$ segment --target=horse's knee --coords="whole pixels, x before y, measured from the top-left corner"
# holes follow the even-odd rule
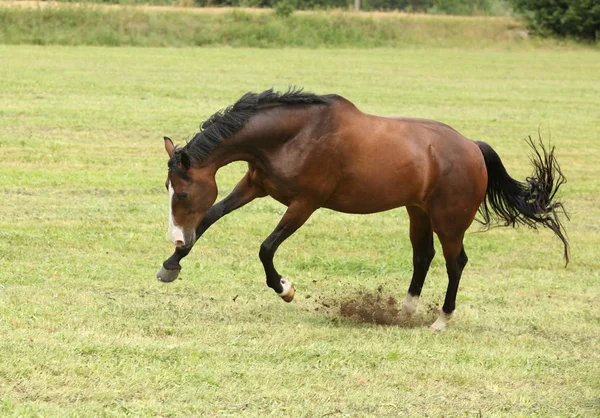
[[[264,263],[270,260],[272,260],[273,256],[273,252],[269,246],[267,244],[263,243],[260,247],[259,252],[259,256],[260,260]]]

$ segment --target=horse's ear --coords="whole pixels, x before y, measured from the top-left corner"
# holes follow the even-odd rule
[[[163,139],[164,139],[165,147],[165,149],[169,156],[170,157],[172,156],[174,151],[175,147],[171,139],[165,136]]]
[[[187,170],[191,167],[191,162],[189,156],[186,152],[182,152],[181,155],[181,163],[184,169]]]

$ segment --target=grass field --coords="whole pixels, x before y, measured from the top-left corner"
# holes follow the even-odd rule
[[[245,49],[182,49],[0,46],[0,282],[0,416],[436,416],[598,416],[600,412],[600,175],[598,131],[600,124],[600,55],[594,50],[483,51],[460,49],[359,50]],[[549,232],[500,228],[468,235],[465,246],[470,257],[459,291],[456,318],[446,332],[432,336],[428,327],[435,317],[430,308],[442,302],[446,284],[445,269],[439,248],[422,295],[421,311],[410,326],[379,326],[340,316],[339,305],[363,293],[403,298],[410,280],[411,260],[407,215],[403,209],[370,216],[346,215],[322,210],[280,248],[276,260],[279,271],[294,281],[297,300],[286,305],[266,286],[258,254],[259,245],[276,225],[285,208],[270,199],[259,200],[221,220],[201,239],[183,264],[182,279],[167,286],[153,277],[173,248],[166,236],[168,209],[164,183],[167,161],[161,137],[166,134],[181,142],[196,130],[200,122],[247,91],[297,84],[317,93],[339,92],[370,113],[426,117],[446,121],[470,138],[486,140],[498,151],[514,178],[531,174],[524,137],[538,133],[557,146],[557,156],[568,179],[562,194],[572,218],[566,225],[572,247],[572,263],[565,269],[560,242]],[[235,163],[219,171],[220,196],[225,197],[245,171],[244,163]]]

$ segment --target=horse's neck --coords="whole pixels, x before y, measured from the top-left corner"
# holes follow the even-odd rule
[[[209,158],[211,164],[215,165],[217,169],[223,166],[236,161],[245,161],[254,165],[265,159],[265,150],[272,149],[284,144],[287,140],[295,136],[306,124],[306,120],[282,109],[272,108],[263,111],[255,116],[241,129],[229,138],[225,139],[221,145],[215,149]]]

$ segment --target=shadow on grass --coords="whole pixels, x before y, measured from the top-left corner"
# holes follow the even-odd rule
[[[381,292],[375,293],[371,292],[361,291],[355,296],[339,300],[329,300],[325,302],[321,301],[320,304],[329,311],[341,317],[357,323],[362,323],[389,326],[398,326],[407,328],[429,326],[436,319],[438,312],[436,305],[421,306],[417,312],[411,316],[406,315],[402,310],[401,304],[392,296],[386,296]]]

